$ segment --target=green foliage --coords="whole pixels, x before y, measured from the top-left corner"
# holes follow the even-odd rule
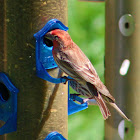
[[[77,0],[69,0],[68,3],[68,21],[69,33],[71,36],[73,40],[83,51],[88,57],[91,61],[94,66],[102,81],[104,80],[104,38],[105,18],[104,13],[105,7],[104,3],[88,2],[81,2]],[[69,116],[69,140],[103,140],[104,134],[104,122],[101,114],[99,110],[98,106],[90,106],[89,108],[85,110],[75,114]]]

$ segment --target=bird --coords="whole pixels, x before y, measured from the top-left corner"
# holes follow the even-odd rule
[[[65,73],[73,79],[66,78],[71,82],[71,85],[79,87],[80,90],[76,90],[79,92],[79,94],[86,96],[89,99],[95,99],[99,107],[104,119],[106,120],[111,114],[106,104],[107,103],[114,107],[119,114],[125,119],[129,121],[130,121],[126,116],[119,108],[116,104],[115,102],[115,98],[112,96],[107,88],[102,82],[99,77],[94,67],[88,58],[82,51],[73,41],[70,36],[68,32],[60,29],[55,29],[46,33],[44,37],[45,38],[52,41],[53,46],[52,53],[55,61],[59,68]],[[78,91],[83,91],[81,92]]]

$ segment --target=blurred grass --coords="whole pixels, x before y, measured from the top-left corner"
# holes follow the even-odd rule
[[[71,36],[73,40],[83,51],[88,57],[91,61],[100,77],[103,82],[104,80],[104,39],[105,15],[104,17],[105,4],[103,3],[85,2],[81,2],[77,0],[68,0],[68,21],[69,33]],[[69,132],[69,140],[103,140],[104,138],[104,121],[98,107],[96,106],[90,106],[89,108],[85,110],[69,116],[69,123],[68,128]]]

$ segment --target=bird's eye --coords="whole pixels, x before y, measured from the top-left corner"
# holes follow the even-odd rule
[[[56,35],[54,36],[55,40],[58,40],[60,38]]]

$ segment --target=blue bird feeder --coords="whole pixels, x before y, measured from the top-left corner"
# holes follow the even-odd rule
[[[0,135],[1,135],[15,131],[16,131],[17,127],[17,94],[19,91],[11,82],[9,79],[5,74],[0,72],[0,119],[4,124],[0,129]]]
[[[68,115],[71,115],[78,112],[83,110],[87,108],[88,108],[88,103],[87,102],[83,103],[83,99],[79,97],[75,94],[70,94],[69,85],[68,83]],[[81,104],[76,103],[75,101],[79,102]]]
[[[61,134],[55,131],[53,132],[52,132],[43,140],[66,140]]]
[[[45,44],[44,41],[44,35],[48,32],[54,29],[59,29],[67,31],[68,30],[68,26],[67,28],[63,23],[56,19],[51,19],[53,20],[48,21],[46,25],[38,32],[34,34],[34,36],[36,39],[36,68],[37,76],[41,78],[50,82],[58,84],[59,83],[63,83],[67,80],[63,78],[54,78],[49,75],[47,71],[47,69],[49,69],[56,68],[57,66],[57,65],[54,60],[52,53],[52,50],[53,46],[50,47]]]

